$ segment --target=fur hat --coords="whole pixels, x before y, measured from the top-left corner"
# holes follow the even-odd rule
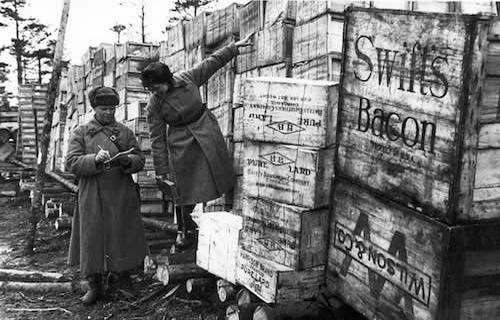
[[[110,87],[106,87],[102,86],[103,87],[98,87],[93,89],[88,93],[88,97],[90,101],[92,108],[94,108],[101,105],[106,106],[115,106],[119,104],[119,96],[115,89]]]

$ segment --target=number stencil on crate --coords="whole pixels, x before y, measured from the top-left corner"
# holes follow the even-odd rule
[[[499,319],[494,313],[500,305],[500,295],[498,291],[500,268],[500,250],[499,224],[485,224],[451,227],[390,201],[382,200],[363,188],[338,178],[335,193],[335,203],[330,224],[330,244],[328,258],[327,284],[329,289],[369,318],[386,319],[436,320],[483,319]]]
[[[314,147],[326,147],[334,144],[337,118],[338,85],[334,82],[277,78],[255,78],[242,80],[244,88],[244,137],[248,139]]]
[[[420,209],[450,223],[460,220],[482,219],[481,213],[470,215],[473,190],[479,110],[478,104],[481,85],[481,67],[486,47],[486,25],[475,17],[356,8],[346,12],[346,38],[344,42],[343,84],[339,112],[337,172],[398,201]]]

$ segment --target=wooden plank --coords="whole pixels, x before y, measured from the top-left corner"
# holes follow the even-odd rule
[[[277,24],[265,28],[256,34],[257,50],[257,66],[261,67],[264,66],[284,62],[289,62],[292,57],[292,48],[293,26],[288,24]]]
[[[185,51],[177,51],[179,52],[166,56],[162,62],[169,66],[170,71],[173,73],[181,71],[185,69],[186,60],[186,56]]]
[[[482,76],[480,69],[486,41],[484,24],[471,16],[462,16],[356,9],[348,13],[345,44],[344,75],[339,114],[337,172],[399,202],[451,223],[457,220],[467,220],[472,204],[474,161],[479,126],[477,122],[479,94],[481,82],[464,80]],[[428,50],[425,60],[412,52]],[[463,76],[465,64],[469,75]],[[406,53],[405,45],[411,52]]]
[[[236,281],[267,303],[282,303],[304,301],[312,298],[316,296],[324,282],[324,267],[317,267],[301,271],[296,271],[273,262],[264,259],[242,249],[240,249],[238,259],[236,274]]]
[[[242,217],[228,212],[207,212],[200,215],[200,220],[198,240],[198,245],[196,255],[196,264],[200,267],[221,278],[234,284],[236,281],[236,268],[238,253],[238,241],[239,231],[242,227]]]
[[[337,54],[329,54],[311,60],[295,63],[292,67],[292,77],[298,79],[321,80],[340,82],[341,66],[341,57]]]
[[[500,281],[499,245],[498,224],[485,224],[451,227],[428,218],[422,214],[374,196],[366,190],[339,178],[336,185],[334,211],[330,226],[330,244],[328,260],[327,281],[328,289],[368,318],[391,319],[498,319],[497,309],[499,305],[500,294],[497,288]]]
[[[490,40],[488,43],[488,55],[486,65],[486,74],[489,75],[496,76],[500,76],[500,41],[494,41]]]
[[[329,212],[327,208],[311,210],[295,206],[287,205],[274,201],[245,197],[243,201],[242,213],[244,218],[243,227],[240,238],[240,245],[243,249],[266,259],[297,270],[302,270],[317,266],[325,265],[327,253],[327,241]]]
[[[221,106],[225,103],[232,102],[233,95],[234,81],[234,70],[231,64],[227,64],[212,75],[209,79],[207,83],[207,107],[210,109]]]
[[[125,73],[120,76],[115,78],[115,87],[117,91],[119,91],[125,89],[129,89],[144,90],[142,83],[140,74],[129,73]]]
[[[297,63],[302,61],[306,61],[335,52],[340,53],[342,52],[343,35],[343,19],[335,14],[327,13],[311,21],[299,26],[295,27],[293,33],[293,39],[292,62]]]
[[[236,175],[241,175],[243,174],[244,162],[244,144],[241,140],[241,142],[234,142],[233,145],[233,168]]]
[[[335,143],[337,115],[338,84],[332,82],[278,78],[256,78],[244,80],[244,135],[246,139],[315,147],[328,147]]]
[[[232,194],[232,207],[233,213],[238,215],[242,215],[242,211],[243,189],[243,176],[241,175],[235,175],[234,178],[235,182],[234,183]]]
[[[244,108],[240,106],[240,107],[233,108],[233,141],[238,142],[239,142],[243,141],[244,115]]]
[[[451,3],[447,1],[414,1],[413,3],[414,9],[412,10],[416,11],[429,12],[444,13],[448,13],[453,12],[453,7]]]
[[[263,198],[308,208],[317,208],[328,205],[329,201],[328,197],[333,176],[334,148],[324,149],[316,149],[304,148],[288,145],[245,141],[244,150],[244,159],[245,163],[243,188],[247,196]]]
[[[165,214],[165,210],[164,201],[152,201],[142,200],[141,198],[140,207],[140,211],[141,215],[148,217],[153,216],[161,216]]]
[[[163,200],[163,194],[161,190],[157,187],[153,186],[147,187],[142,185],[139,189],[141,202],[142,201]]]

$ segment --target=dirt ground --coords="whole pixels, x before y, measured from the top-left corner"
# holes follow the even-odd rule
[[[171,297],[163,298],[176,284],[166,286],[140,275],[134,275],[134,286],[138,293],[134,298],[128,298],[116,292],[111,292],[105,301],[101,301],[90,307],[82,306],[79,299],[83,292],[76,291],[70,293],[42,295],[24,292],[0,292],[0,319],[102,319],[152,319],[222,319],[226,306],[216,300],[215,289],[213,295],[195,300],[187,295],[183,284]],[[0,268],[57,272],[64,274],[67,278],[77,280],[79,276],[77,270],[68,266],[66,260],[70,235],[69,231],[56,231],[53,226],[53,222],[44,220],[40,223],[37,235],[35,254],[27,257],[23,252],[25,234],[28,229],[29,202],[28,193],[17,197],[0,197]],[[53,311],[22,311],[18,309],[46,309],[48,308],[61,308]],[[141,299],[154,292],[158,292],[144,303],[136,303]],[[10,187],[0,181],[0,189],[5,189]],[[179,298],[187,300],[179,301]]]

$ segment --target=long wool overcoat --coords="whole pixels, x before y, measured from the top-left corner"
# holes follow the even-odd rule
[[[108,271],[125,271],[140,265],[147,251],[143,225],[140,216],[140,198],[131,174],[141,170],[144,165],[144,157],[133,132],[122,124],[116,122],[104,126],[94,119],[88,123],[80,126],[73,132],[69,144],[66,165],[67,169],[78,177],[78,210],[73,219],[72,233],[70,244],[69,261],[71,265],[80,264],[80,271],[83,276]],[[95,157],[99,150],[99,146],[109,151],[111,156],[119,152],[118,147],[109,139],[115,135],[118,146],[123,150],[134,148],[133,153],[129,155],[132,163],[130,167],[125,170],[120,167],[105,168],[102,164],[96,166]]]
[[[213,114],[202,105],[199,89],[216,71],[222,67],[238,54],[238,49],[232,44],[217,51],[198,65],[191,69],[174,75],[174,88],[169,89],[166,95],[153,94],[147,108],[155,170],[157,174],[170,174],[175,181],[179,195],[178,204],[194,204],[218,198],[233,187],[233,166],[224,139],[217,121]]]

